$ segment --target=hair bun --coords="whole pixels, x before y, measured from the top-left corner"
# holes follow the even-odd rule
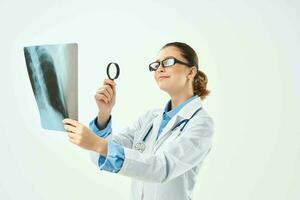
[[[205,73],[198,69],[196,76],[195,75],[193,86],[194,84],[194,94],[195,94],[201,97],[202,101],[210,92],[211,91],[207,90],[207,85],[208,81],[207,77]]]

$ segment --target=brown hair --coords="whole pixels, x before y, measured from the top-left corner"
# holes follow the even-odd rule
[[[207,89],[207,84],[208,80],[206,74],[198,69],[198,57],[196,53],[193,48],[186,44],[181,42],[171,42],[173,43],[168,43],[164,45],[161,49],[171,46],[178,48],[180,50],[181,54],[188,62],[191,66],[195,66],[197,69],[197,73],[194,78],[193,85],[194,95],[198,95],[202,100],[211,92],[208,90]]]

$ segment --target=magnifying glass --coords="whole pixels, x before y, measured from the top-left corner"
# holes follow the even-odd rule
[[[117,79],[120,73],[120,69],[118,64],[113,62],[110,62],[107,67],[107,76],[110,77],[108,78],[112,80]]]

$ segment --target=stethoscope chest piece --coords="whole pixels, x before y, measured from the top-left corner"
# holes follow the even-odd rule
[[[139,142],[135,144],[135,149],[141,152],[142,153],[143,153],[146,147],[145,143],[143,142]]]

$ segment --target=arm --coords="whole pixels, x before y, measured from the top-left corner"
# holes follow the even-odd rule
[[[111,114],[106,122],[105,121],[106,126],[99,126],[99,123],[97,123],[99,116],[94,119],[89,123],[89,127],[94,133],[100,137],[105,138],[107,138],[112,131],[112,123]]]
[[[90,157],[94,164],[100,168],[100,170],[104,170],[117,173],[122,167],[125,156],[124,151],[124,147],[131,148],[133,143],[134,136],[137,131],[141,129],[143,121],[144,121],[145,117],[149,118],[149,114],[153,117],[153,111],[149,110],[130,126],[123,130],[117,134],[112,134],[112,129],[111,127],[112,121],[110,116],[106,126],[100,131],[97,121],[97,117],[89,123],[89,127],[94,133],[100,137],[103,137],[108,140],[107,150],[102,150],[107,152],[107,156],[103,156],[103,152],[99,151],[99,152],[90,151]]]
[[[137,120],[135,121],[129,126],[117,133],[115,133],[112,129],[112,116],[110,116],[106,125],[106,127],[101,126],[104,129],[100,129],[100,127],[98,127],[97,120],[98,117],[94,118],[89,124],[89,127],[95,134],[108,140],[128,148],[132,148],[134,138],[136,133],[141,130],[143,124],[147,124],[151,122],[157,115],[158,113],[158,109],[151,109],[144,113],[143,115],[139,116]],[[147,119],[149,121],[144,121]]]
[[[111,141],[109,141],[107,146],[106,149],[107,154],[108,155],[104,156],[99,152],[98,151],[99,154],[91,152],[90,155],[92,159],[92,160],[97,161],[96,165],[98,165],[99,169],[115,173],[119,172],[122,166],[124,159],[125,155],[124,154],[124,147]],[[112,130],[112,125],[111,115],[108,117],[104,115],[104,116],[99,113],[97,117],[89,123],[89,127],[94,133],[100,137],[106,138],[111,134]]]

